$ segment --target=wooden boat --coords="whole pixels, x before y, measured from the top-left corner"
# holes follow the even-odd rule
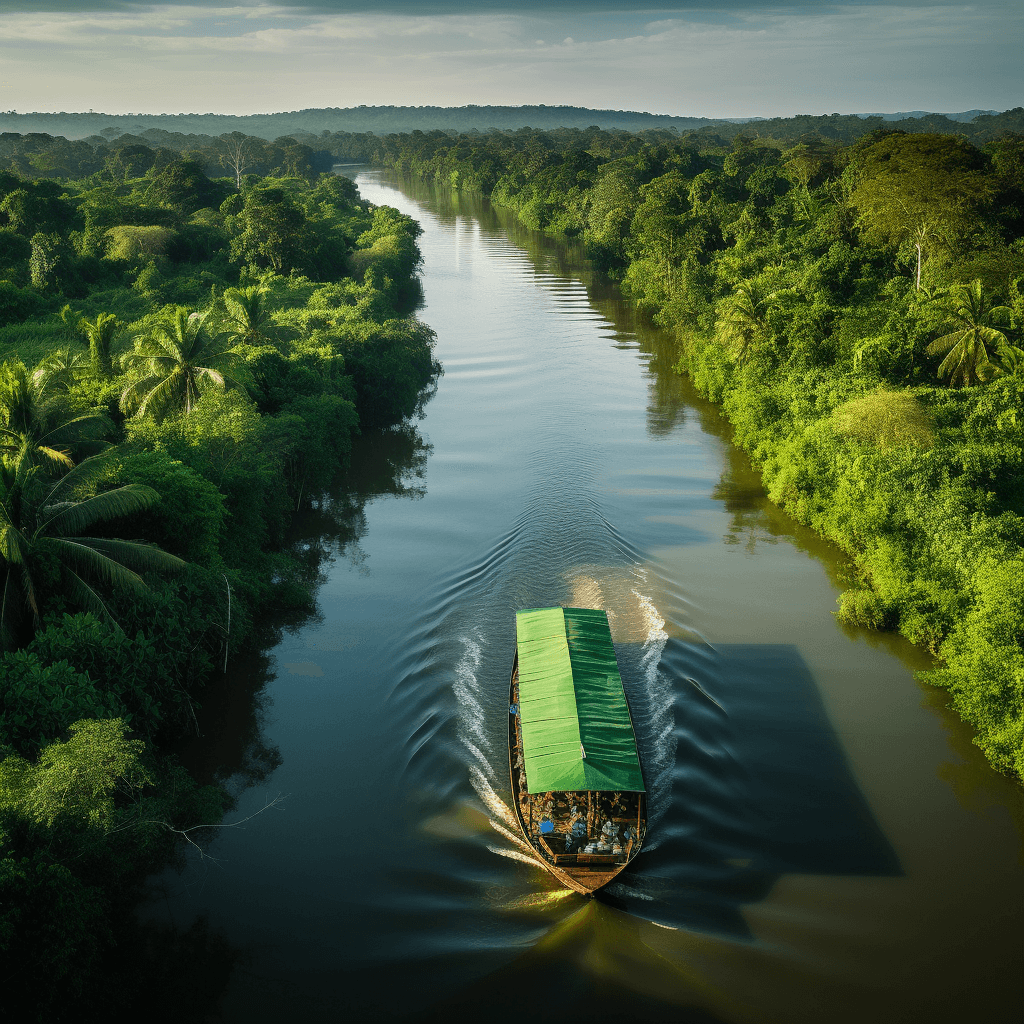
[[[616,663],[606,613],[600,609],[548,608],[517,612],[517,647],[512,670],[509,695],[509,763],[514,808],[524,835],[540,862],[563,884],[580,893],[589,895],[616,877],[639,852],[646,830],[646,795],[631,717]]]

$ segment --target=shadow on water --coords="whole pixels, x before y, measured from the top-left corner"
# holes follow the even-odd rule
[[[475,869],[449,872],[443,885],[427,873],[415,881],[421,892],[435,887],[452,899],[457,876],[465,883],[462,899],[478,904],[490,923],[503,919],[507,930],[522,929],[519,954],[491,947],[483,927],[478,945],[461,948],[459,958],[424,959],[401,968],[426,1002],[441,997],[425,1011],[417,999],[388,1001],[395,1019],[430,1022],[487,1005],[489,1021],[572,1021],[603,1017],[702,1024],[713,1021],[700,972],[652,947],[652,933],[674,935],[674,948],[699,948],[704,936],[718,942],[754,944],[743,910],[765,899],[783,875],[901,877],[901,863],[872,814],[845,757],[809,669],[792,645],[727,645],[708,650],[653,629],[648,643],[617,643],[647,774],[657,770],[660,747],[673,747],[671,793],[660,796],[647,778],[652,804],[668,799],[647,849],[621,877],[590,901],[564,890],[526,853],[508,804],[500,749],[475,731],[470,767],[474,788],[490,819],[490,829],[467,808],[450,818],[451,808],[429,823],[434,840]],[[672,738],[648,729],[649,691],[656,675],[672,682],[674,727]],[[372,1002],[387,973],[373,969],[357,986],[376,1014],[384,1011]],[[485,849],[521,865],[504,871],[478,857]],[[641,669],[653,646],[662,655],[650,674]],[[624,620],[625,604],[606,593],[619,612],[620,629],[635,632]],[[434,743],[430,774],[437,770],[438,744]],[[483,887],[474,901],[472,877]],[[477,744],[491,751],[483,760]]]
[[[691,674],[692,656],[682,641],[669,640],[661,664],[678,680],[676,707],[678,750],[672,809],[660,843],[642,859],[636,878],[611,891],[621,905],[675,926],[750,939],[742,907],[765,898],[783,874],[899,876],[902,872],[898,858],[869,809],[826,714],[817,687],[799,652],[790,645],[722,645],[698,682]],[[653,902],[637,903],[631,890]]]
[[[598,896],[610,906],[665,925],[742,940],[752,939],[742,908],[765,898],[783,874],[894,877],[903,875],[899,859],[870,810],[825,711],[818,688],[798,650],[789,645],[722,645],[698,666],[691,643],[668,638],[658,671],[674,680],[675,755],[672,761],[671,808],[660,808],[662,821],[653,828],[647,848],[630,870]],[[658,752],[644,749],[642,700],[636,692],[631,696],[647,777]],[[647,778],[653,813],[658,814],[658,797]],[[618,648],[622,664],[632,661],[629,649]]]

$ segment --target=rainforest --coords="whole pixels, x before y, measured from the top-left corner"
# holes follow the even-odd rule
[[[267,618],[310,613],[323,555],[293,533],[294,514],[321,504],[325,490],[348,465],[353,438],[368,427],[387,428],[409,417],[440,370],[430,329],[409,315],[418,297],[418,225],[406,215],[362,201],[351,181],[301,165],[268,179],[254,174],[212,181],[194,161],[174,159],[144,174],[126,158],[117,169],[74,180],[31,179],[0,171],[0,665],[0,926],[6,1006],[36,1006],[41,1019],[58,1018],[69,999],[119,1015],[152,987],[166,949],[133,931],[129,916],[145,876],[175,859],[182,844],[198,851],[233,801],[223,785],[198,785],[172,754],[176,742],[194,730],[202,693],[239,652],[267,639]],[[331,529],[351,533],[352,515],[342,510]]]
[[[834,781],[843,798],[812,807],[774,795],[809,832],[792,861],[765,858],[761,835],[731,821],[747,795],[754,737],[790,727],[774,703],[744,705],[766,680],[810,721],[820,700],[794,646],[761,644],[762,665],[741,642],[713,647],[693,631],[649,551],[692,544],[702,556],[670,570],[695,594],[717,591],[700,564],[725,567],[731,545],[817,535],[840,551],[836,614],[806,647],[827,649],[829,630],[917,648],[914,665],[937,707],[952,707],[1005,786],[1024,775],[1024,147],[1020,108],[968,124],[817,118],[633,132],[595,127],[397,134],[185,135],[159,130],[76,140],[40,135],[0,135],[0,897],[2,976],[10,1005],[32,1002],[41,1021],[145,1012],[154,991],[173,992],[168,1008],[204,1014],[238,971],[239,950],[201,916],[184,928],[158,928],[136,914],[154,877],[202,863],[222,831],[278,809],[245,793],[280,773],[281,755],[258,726],[264,683],[246,684],[246,749],[222,771],[198,772],[236,666],[303,640],[318,655],[290,655],[274,691],[316,809],[299,813],[313,850],[330,848],[329,883],[310,871],[307,892],[267,913],[304,957],[334,954],[307,916],[342,875],[334,862],[363,849],[364,907],[345,885],[355,1007],[374,1015],[406,936],[425,951],[419,983],[387,997],[397,1017],[443,997],[457,1010],[474,1002],[483,905],[513,952],[525,941],[522,914],[547,914],[555,946],[591,932],[656,976],[649,951],[605,905],[563,919],[555,900],[503,899],[512,871],[477,834],[503,830],[486,685],[506,699],[508,608],[551,602],[609,606],[626,678],[666,843],[618,894],[634,917],[674,913],[676,934],[746,935],[740,908],[758,904],[781,874],[866,875],[880,889],[903,870],[838,755],[815,749],[792,771]],[[743,448],[756,471],[753,485],[734,453],[710,497],[723,493],[730,527],[714,555],[683,528],[664,536],[687,492],[630,487],[633,459],[673,460],[662,474],[699,472],[660,445],[697,411],[704,429]],[[434,430],[441,440],[429,507],[400,520],[377,504],[377,576],[358,550],[370,502],[425,494],[402,477],[432,449],[417,435],[442,372],[420,281],[425,217],[433,234],[434,287],[454,358]],[[604,417],[627,436],[641,385],[620,381],[622,352],[578,348],[593,305],[655,353],[644,443],[607,451],[619,484],[602,491],[586,476]],[[557,326],[518,292],[525,266],[572,311],[571,330]],[[230,1019],[269,1019],[295,995],[241,996],[236,980]],[[746,519],[760,484],[788,523],[761,534]],[[461,957],[433,960],[442,890]],[[332,675],[359,682],[312,701],[297,684]],[[351,796],[393,786],[382,826]],[[931,761],[885,790],[932,792]],[[325,967],[308,1005],[335,1005],[334,977]],[[812,619],[818,592],[811,582],[785,623]],[[263,893],[278,851],[250,847]],[[412,851],[434,866],[421,876],[387,858]],[[476,276],[496,252],[507,268],[498,286]],[[626,970],[614,989],[616,1012],[633,1007]],[[715,685],[718,671],[750,683],[740,695]],[[705,750],[722,747],[746,766],[722,768]],[[722,879],[700,874],[730,851]],[[651,1019],[676,1019],[676,994]],[[659,870],[686,899],[664,898]],[[734,714],[730,741],[714,708]],[[210,994],[190,979],[220,974]],[[271,975],[287,957],[270,944]],[[914,733],[906,758],[929,748]],[[782,1020],[801,995],[784,992]],[[863,927],[840,916],[837,934]],[[750,616],[772,622],[767,602]]]

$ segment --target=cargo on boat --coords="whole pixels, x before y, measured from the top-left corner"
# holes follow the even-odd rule
[[[618,670],[606,613],[601,609],[555,608],[517,611],[517,648],[512,670],[509,701],[509,756],[513,802],[523,833],[541,863],[566,886],[589,895],[615,877],[639,851],[646,829],[645,787],[630,712]]]

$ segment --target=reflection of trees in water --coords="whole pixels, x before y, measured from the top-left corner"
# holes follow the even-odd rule
[[[224,933],[211,927],[205,918],[200,918],[185,929],[149,922],[128,922],[101,975],[102,991],[84,994],[74,1007],[76,1021],[112,1021],[138,1018],[154,1024],[212,1019],[211,1012],[223,996],[232,972],[242,959],[242,954],[232,947]]]
[[[712,489],[711,496],[714,500],[721,501],[725,509],[730,515],[729,526],[723,537],[724,544],[737,545],[743,543],[748,554],[753,554],[759,541],[775,545],[779,536],[787,534],[791,530],[779,529],[768,513],[768,502],[760,476],[750,465],[743,453],[732,445],[727,445],[723,451],[725,463],[719,481]]]
[[[645,368],[648,379],[647,428],[652,437],[667,436],[685,423],[687,406],[682,379],[674,370],[678,357],[678,345],[672,333],[650,322],[624,298],[617,283],[595,268],[588,259],[581,241],[553,236],[525,227],[513,211],[494,207],[481,197],[456,192],[444,185],[408,176],[399,179],[403,193],[425,204],[443,225],[453,226],[460,217],[475,220],[483,233],[507,238],[528,257],[538,276],[567,283],[578,282],[586,289],[589,305],[607,320],[620,347],[636,348],[646,357]]]
[[[330,565],[342,557],[358,568],[367,560],[359,542],[368,530],[366,507],[370,501],[383,497],[418,499],[426,494],[425,476],[427,460],[432,449],[412,423],[406,422],[387,429],[369,431],[354,442],[350,470],[328,491],[314,498],[311,507],[294,517],[285,547],[297,566],[294,578],[315,591],[326,579]],[[278,609],[261,623],[259,639],[253,650],[233,657],[226,680],[215,678],[203,694],[199,723],[201,736],[182,751],[182,758],[199,781],[226,784],[235,795],[267,780],[281,763],[280,751],[263,737],[267,684],[275,678],[276,668],[270,652],[280,641],[283,633],[302,629],[319,620],[320,612],[307,607]]]
[[[279,748],[268,740],[264,732],[268,705],[267,687],[277,674],[272,652],[284,633],[298,630],[317,620],[318,610],[278,609],[260,623],[258,640],[250,650],[232,657],[226,677],[215,677],[201,696],[197,736],[177,751],[182,762],[200,783],[221,785],[237,799],[246,790],[266,783],[283,761]],[[329,565],[343,557],[358,567],[366,558],[358,542],[368,532],[366,505],[380,497],[418,499],[426,494],[425,471],[431,448],[411,422],[390,428],[367,432],[354,443],[350,469],[330,490],[316,497],[311,508],[295,516],[285,545],[296,566],[293,580],[315,589],[326,579]],[[241,954],[201,919],[186,929],[152,923],[128,925],[133,934],[118,949],[131,947],[131,977],[143,980],[125,985],[125,1002],[133,1006],[136,999],[152,999],[154,993],[177,993],[185,978],[189,983],[181,1000],[161,998],[162,1004],[173,1008],[175,1019],[204,1020],[223,993]],[[147,1005],[146,1017],[163,1021],[158,1011]],[[111,966],[111,977],[123,973],[120,966]],[[152,891],[151,899],[159,898],[159,890]]]
[[[311,509],[296,519],[293,549],[298,556],[316,566],[320,582],[325,579],[326,566],[343,557],[356,568],[365,571],[366,555],[359,542],[368,530],[365,509],[368,502],[383,496],[415,500],[426,495],[425,476],[427,460],[432,449],[413,424],[406,422],[386,429],[371,431],[361,437],[354,445],[350,468],[338,485],[313,500]],[[436,385],[426,389],[426,401],[436,390]]]

